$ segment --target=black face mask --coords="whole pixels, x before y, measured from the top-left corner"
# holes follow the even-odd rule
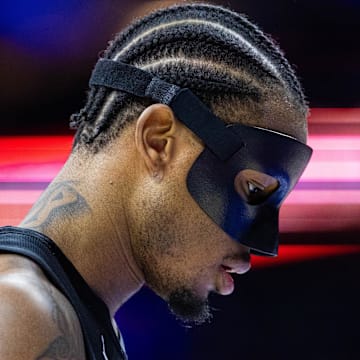
[[[167,83],[138,68],[110,60],[101,59],[97,64],[90,80],[90,85],[98,85],[127,92],[140,97],[148,97],[160,103],[167,104],[173,111],[176,117],[205,142],[205,148],[191,167],[187,179],[188,190],[200,207],[224,232],[237,241],[249,247],[254,254],[277,255],[278,245],[278,220],[279,208],[284,199],[294,187],[310,159],[312,151],[310,147],[288,136],[269,130],[237,124],[227,125],[217,117],[188,89],[182,89],[175,85]],[[251,180],[254,172],[262,173],[277,184],[268,195],[261,196],[262,189],[256,194],[250,195],[256,183]],[[240,118],[233,122],[241,122]],[[248,192],[249,197],[243,196]]]
[[[234,125],[230,127],[242,142],[238,151],[225,161],[220,160],[207,148],[203,151],[193,165],[188,174],[187,183],[189,191],[198,204],[210,217],[217,224],[230,236],[251,249],[254,254],[277,255],[278,245],[278,215],[280,205],[295,185],[303,171],[311,153],[310,149],[301,143],[289,137],[267,130],[239,125]],[[252,181],[252,171],[247,170],[253,170],[265,174],[276,182],[274,189],[267,195],[261,196],[262,188],[252,195],[249,188],[242,191],[241,187],[256,186],[256,181]],[[250,195],[245,197],[246,192]]]

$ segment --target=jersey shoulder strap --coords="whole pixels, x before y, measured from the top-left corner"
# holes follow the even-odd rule
[[[43,270],[49,279],[67,298],[73,307],[79,319],[83,333],[84,341],[88,360],[96,360],[127,359],[125,352],[121,347],[112,325],[110,315],[108,309],[105,304],[91,289],[75,268],[53,241],[44,235],[32,230],[7,226],[0,229],[0,252],[12,253],[22,255],[36,262]]]

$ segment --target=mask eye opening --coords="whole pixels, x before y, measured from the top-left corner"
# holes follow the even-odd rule
[[[247,203],[251,205],[259,205],[265,201],[278,189],[280,185],[279,181],[275,178],[269,175],[255,170],[249,169],[245,169],[240,171],[235,178],[234,183],[235,189],[242,199]]]

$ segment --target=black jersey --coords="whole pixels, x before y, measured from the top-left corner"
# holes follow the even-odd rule
[[[117,335],[114,330],[109,311],[105,304],[91,289],[75,268],[53,241],[44,235],[35,231],[27,229],[12,227],[2,227],[0,230],[0,252],[13,253],[28,257],[39,265],[52,283],[64,294],[72,305],[79,319],[81,325],[87,358],[87,360],[127,360],[126,354],[121,345],[121,340]]]

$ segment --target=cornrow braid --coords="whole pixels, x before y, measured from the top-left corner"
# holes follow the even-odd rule
[[[225,121],[229,121],[235,114],[239,114],[239,108],[244,109],[240,114],[242,120],[249,116],[261,115],[261,104],[275,94],[279,94],[301,114],[306,114],[307,107],[304,95],[294,71],[277,45],[256,26],[245,17],[223,7],[206,4],[185,4],[159,10],[135,22],[112,41],[104,53],[104,58],[127,63],[139,67],[168,82],[191,89],[213,112]],[[97,151],[118,135],[122,128],[139,115],[152,102],[147,99],[141,99],[121,91],[110,90],[100,86],[93,86],[89,91],[85,107],[76,114],[72,115],[70,125],[74,128],[78,128],[74,143],[74,148],[79,144],[85,144],[93,150]]]

